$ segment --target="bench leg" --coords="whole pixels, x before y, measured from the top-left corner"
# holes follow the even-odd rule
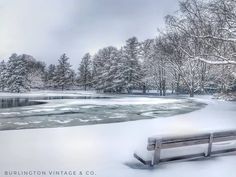
[[[207,157],[209,157],[211,155],[212,147],[212,146],[214,135],[212,132],[209,137],[209,142],[207,151],[205,155]]]
[[[142,158],[135,153],[132,155],[139,161],[145,165],[150,165],[150,161],[147,161]]]
[[[159,163],[160,159],[161,144],[162,143],[161,140],[156,140],[155,144],[155,148],[153,157],[151,162],[151,166],[153,166]]]

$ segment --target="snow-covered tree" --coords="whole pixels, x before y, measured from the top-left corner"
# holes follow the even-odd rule
[[[50,64],[47,69],[46,69],[44,78],[45,86],[48,88],[53,88],[55,87],[56,71],[56,66],[54,64]]]
[[[81,61],[80,65],[78,69],[79,72],[78,77],[78,81],[79,85],[84,87],[84,90],[88,90],[86,89],[91,86],[92,82],[92,66],[91,55],[88,53],[86,53],[83,57]]]
[[[77,76],[74,70],[72,69],[71,68],[69,76],[68,81],[69,88],[72,88],[77,85]]]
[[[133,88],[139,88],[142,83],[142,70],[141,72],[142,67],[141,67],[139,59],[140,57],[140,45],[137,38],[136,37],[132,37],[127,40],[122,53],[123,54],[122,58],[122,62],[123,66],[121,66],[122,68],[122,76],[124,84],[124,88],[129,92],[127,93],[131,93]]]
[[[16,55],[18,54],[12,54],[7,64],[7,86],[9,91],[13,92],[17,92],[17,93],[26,91],[30,90],[30,82],[28,78],[28,71],[27,66],[25,60],[21,59],[23,58],[19,56]]]
[[[7,86],[6,81],[7,83],[7,69],[5,61],[3,60],[0,64],[0,87],[1,91],[4,91],[5,90]]]
[[[33,88],[43,88],[44,86],[44,81],[45,67],[46,67],[45,63],[41,62],[36,60],[33,56],[25,54],[21,54],[23,55],[19,55],[18,58],[20,58],[25,61],[25,64],[27,68],[28,73],[27,71],[28,78],[30,82],[30,87]]]
[[[152,39],[147,39],[141,43],[141,63],[143,74],[142,82],[143,84],[143,93],[146,93],[146,89],[152,89],[154,87],[155,83],[154,74],[151,69],[154,63],[153,64],[154,52],[153,48],[154,44],[154,40]]]
[[[72,72],[70,63],[68,62],[69,58],[65,55],[67,54],[63,54],[58,61],[59,63],[56,67],[55,76],[54,80],[56,85],[56,87],[60,87],[63,90],[67,87],[71,86],[71,72]]]
[[[236,65],[235,48],[235,37],[236,35],[235,30],[236,22],[235,18],[236,14],[236,2],[231,0],[213,0],[207,1],[187,0],[180,3],[180,14],[176,16],[168,16],[167,21],[172,32],[177,32],[181,38],[185,37],[185,40],[189,42],[183,46],[178,46],[178,50],[185,54],[186,58],[189,62],[184,64],[185,68],[192,70],[189,75],[194,84],[187,84],[194,90],[199,90],[204,91],[204,87],[207,83],[206,77],[210,77],[209,72],[205,68],[209,66],[218,65],[219,72],[223,67],[227,74],[223,76],[221,82],[224,86],[221,88],[229,88],[233,86],[225,85],[233,82],[225,82],[225,79],[230,80],[235,76]],[[196,80],[195,76],[200,77],[200,80]]]
[[[121,78],[121,74],[119,69],[121,68],[120,63],[121,58],[120,51],[114,47],[110,46],[102,49],[98,51],[93,60],[94,76],[94,85],[97,90],[101,90],[107,92],[117,92],[122,90],[122,84],[123,84],[120,78]]]

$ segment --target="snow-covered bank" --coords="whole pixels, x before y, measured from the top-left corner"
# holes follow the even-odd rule
[[[236,101],[236,92],[232,92],[227,94],[221,93],[216,94],[215,93],[214,98],[228,101]]]
[[[37,97],[54,96],[76,96],[80,95],[81,96],[85,96],[98,95],[95,91],[91,91],[73,90],[69,91],[69,90],[62,91],[48,90],[33,90],[35,91],[20,93],[16,93],[4,92],[0,92],[0,97],[33,97],[31,96]]]
[[[93,170],[100,177],[131,177],[135,176],[140,177],[152,176],[159,177],[168,177],[172,176],[181,177],[197,176],[214,177],[220,177],[224,176],[231,177],[235,177],[235,170],[236,156],[224,156],[202,161],[196,161],[182,162],[159,166],[153,170],[143,169],[133,169],[125,165],[126,162],[136,162],[132,155],[133,152],[137,150],[141,153],[146,151],[146,142],[148,137],[158,134],[187,133],[228,129],[236,129],[236,103],[214,100],[212,100],[208,97],[199,97],[195,100],[205,102],[209,105],[200,110],[185,114],[178,115],[162,119],[153,119],[119,123],[61,128],[24,130],[4,131],[0,132],[0,140],[1,144],[0,151],[0,176],[4,176],[4,170],[86,170]]]

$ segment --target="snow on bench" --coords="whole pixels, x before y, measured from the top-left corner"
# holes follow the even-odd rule
[[[232,131],[226,131],[210,133],[197,134],[193,135],[178,136],[156,137],[152,137],[148,138],[148,142],[147,149],[149,151],[154,151],[153,154],[152,159],[148,161],[145,160],[135,153],[134,152],[134,157],[141,162],[146,165],[154,166],[155,165],[162,163],[164,163],[176,161],[191,160],[206,157],[208,157],[227,154],[229,153],[236,152],[236,148],[234,147],[229,147],[219,150],[212,150],[212,146],[216,143],[221,142],[236,140],[236,130]],[[161,158],[161,150],[166,149],[182,147],[191,146],[201,145],[203,144],[207,144],[207,148],[205,151],[198,153],[193,153],[185,155],[173,156],[174,157]]]

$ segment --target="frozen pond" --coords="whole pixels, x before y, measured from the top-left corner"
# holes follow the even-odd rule
[[[85,125],[103,123],[110,123],[155,118],[166,117],[190,112],[202,108],[206,104],[187,99],[160,98],[154,97],[147,97],[137,96],[133,97],[101,96],[48,96],[46,97],[8,98],[0,99],[1,104],[0,109],[0,130],[9,130],[20,129],[37,128],[71,126]]]

